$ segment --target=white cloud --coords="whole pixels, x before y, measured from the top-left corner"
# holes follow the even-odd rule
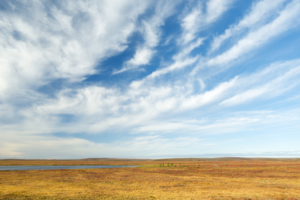
[[[294,60],[287,62],[274,64],[261,71],[247,75],[236,77],[228,81],[223,82],[212,88],[206,91],[202,89],[194,94],[194,86],[187,82],[183,85],[179,82],[169,86],[161,86],[145,84],[142,88],[129,88],[123,91],[116,88],[108,88],[96,86],[90,86],[79,89],[70,89],[61,91],[54,99],[46,99],[32,106],[22,110],[20,115],[24,118],[23,123],[19,123],[18,128],[20,132],[29,132],[36,133],[43,132],[47,133],[52,132],[61,132],[74,133],[78,132],[95,133],[114,132],[122,130],[126,130],[129,132],[136,127],[143,126],[150,123],[151,125],[157,123],[157,119],[165,117],[169,119],[200,108],[205,108],[214,107],[222,110],[224,105],[231,106],[246,102],[263,97],[272,98],[280,95],[299,85],[297,79],[300,73],[299,60]],[[70,115],[74,119],[69,123],[64,123],[60,115]],[[13,124],[8,127],[2,126],[1,131],[6,132],[10,129],[15,129]],[[203,87],[199,82],[199,86]]]
[[[233,1],[234,0],[211,0],[207,2],[207,14],[206,19],[207,23],[209,23],[213,22],[219,18],[224,12],[228,10]]]
[[[131,87],[134,88],[138,88],[142,86],[145,83],[150,80],[150,81],[163,75],[186,68],[191,66],[197,62],[199,58],[199,56],[192,57],[191,58],[189,54],[195,49],[202,45],[204,40],[206,40],[204,38],[200,38],[196,40],[196,41],[186,45],[182,46],[182,47],[178,52],[178,53],[173,56],[173,63],[166,66],[153,72],[141,80],[131,82]],[[201,85],[204,82],[202,81]]]
[[[254,49],[259,47],[270,40],[272,38],[284,32],[289,30],[297,25],[296,19],[298,19],[300,15],[300,4],[298,1],[294,1],[289,3],[284,10],[280,12],[279,16],[269,23],[255,31],[251,32],[245,37],[238,41],[234,46],[224,53],[213,58],[208,61],[208,65],[223,65],[228,63],[240,57],[244,54]]]
[[[200,25],[201,20],[202,16],[201,6],[199,4],[198,8],[194,8],[192,11],[192,12],[185,16],[182,20],[182,27],[184,32],[182,38],[183,45],[195,39],[198,28]]]
[[[173,56],[173,60],[178,61],[185,59],[192,51],[202,45],[205,39],[206,38],[198,38],[195,42],[191,42],[190,44],[183,46],[181,48],[177,54]]]
[[[128,70],[137,68],[142,65],[146,65],[149,64],[155,52],[154,48],[158,45],[160,40],[161,34],[160,27],[164,25],[166,19],[174,13],[174,9],[178,2],[179,1],[171,1],[158,1],[155,7],[155,12],[153,16],[149,19],[142,22],[142,27],[139,31],[143,34],[145,42],[137,47],[134,57],[129,60],[125,62],[124,67],[119,70],[115,71],[113,74],[121,73]]]
[[[162,137],[158,135],[153,135],[149,136],[139,136],[121,141],[117,141],[109,144],[102,142],[92,142],[84,139],[69,137],[63,138],[51,136],[42,136],[20,137],[9,138],[10,144],[7,137],[6,140],[0,140],[0,158],[36,158],[59,159],[82,158],[86,158],[86,154],[92,157],[103,157],[126,158],[153,158],[159,156],[163,151],[167,154],[177,153],[177,154],[181,153],[184,149],[189,148],[191,153],[199,150],[206,146],[211,145],[194,136],[195,137],[178,137],[170,139],[171,138]],[[39,148],[39,152],[35,150]]]
[[[135,25],[138,15],[144,12],[148,5],[147,1],[141,2],[133,0],[129,1],[110,1],[94,2],[90,1],[86,2],[59,2],[58,5],[42,2],[19,2],[15,9],[10,8],[6,11],[0,13],[0,50],[2,53],[0,60],[1,65],[0,74],[0,93],[7,95],[17,90],[37,88],[45,84],[54,79],[62,78],[72,81],[80,81],[86,76],[95,73],[95,68],[99,62],[108,56],[123,51],[127,46],[127,39],[135,29]]]
[[[290,127],[290,129],[297,130],[297,126],[296,128],[289,125],[299,122],[300,119],[298,115],[299,110],[287,110],[283,112],[279,112],[274,110],[251,110],[253,111],[235,112],[231,112],[224,114],[220,114],[220,116],[216,117],[207,118],[204,114],[202,118],[195,120],[188,120],[187,118],[180,120],[165,120],[155,123],[142,125],[135,129],[135,133],[147,133],[169,135],[167,134],[178,135],[185,134],[187,135],[204,137],[209,135],[222,134],[259,131],[264,130],[264,128],[273,125],[275,129],[279,127],[285,129],[286,127]],[[269,131],[271,134],[274,130],[269,129],[268,133]]]
[[[292,89],[300,84],[296,81],[299,77],[300,73],[300,66],[298,66],[291,69],[290,70],[286,69],[287,71],[282,75],[278,77],[274,77],[274,79],[268,82],[262,84],[256,87],[248,89],[249,90],[242,89],[244,90],[243,92],[236,95],[227,99],[220,103],[221,105],[225,105],[229,106],[241,104],[255,99],[262,98],[272,98]],[[247,77],[246,80],[245,80],[240,81],[246,83],[248,79],[250,83],[249,77]],[[286,67],[289,63],[285,63]]]
[[[180,105],[180,109],[184,110],[188,110],[193,109],[206,105],[208,105],[222,99],[227,96],[230,89],[234,87],[237,83],[236,82],[237,78],[235,78],[231,80],[230,81],[224,82],[220,84],[216,87],[209,91],[207,91],[202,94],[194,95],[186,98],[184,102]]]
[[[286,0],[261,0],[263,1],[258,1],[254,3],[249,13],[237,24],[232,26],[226,30],[225,29],[225,33],[214,38],[213,42],[211,46],[210,52],[212,52],[216,50],[221,46],[224,41],[231,37],[240,33],[246,29],[249,28],[253,29],[253,27],[256,27],[261,25],[266,22],[266,20],[273,16],[274,14],[277,15],[277,12],[273,12],[281,8],[283,4]]]
[[[126,62],[126,67],[124,67],[120,70],[113,72],[113,74],[116,74],[121,73],[128,70],[133,69],[139,67],[137,66],[145,65],[149,64],[149,63],[155,52],[155,51],[148,48],[144,48],[142,49],[138,48],[135,53],[134,57],[133,58]]]
[[[237,133],[243,131],[257,132],[266,131],[265,127],[274,127],[266,132],[270,134],[279,134],[273,130],[284,130],[291,129],[297,132],[300,128],[291,126],[300,122],[299,111],[294,109],[281,112],[269,110],[265,110],[242,112],[233,112],[219,116],[214,119],[195,120],[169,121],[162,121],[151,124],[142,124],[135,129],[136,133],[129,138],[115,141],[111,143],[99,142],[94,142],[79,138],[75,138],[71,135],[63,138],[56,136],[41,134],[32,135],[31,133],[22,134],[15,132],[0,135],[0,157],[3,158],[83,158],[87,155],[91,157],[138,157],[140,158],[161,156],[161,151],[166,155],[173,155],[205,153],[207,152],[207,147],[212,146],[216,151],[221,142],[216,142],[208,141],[207,136],[214,134]],[[170,132],[173,136],[169,137]],[[189,151],[185,151],[188,147]]]
[[[169,66],[156,71],[149,75],[147,78],[152,79],[167,73],[171,72],[175,70],[181,69],[185,67],[189,66],[195,63],[198,59],[198,57],[194,57],[192,58],[188,58],[182,61],[177,61],[173,63],[173,64]]]
[[[203,11],[204,6],[203,6],[201,1],[197,6],[194,6],[191,12],[185,15],[182,19],[181,25],[183,30],[183,32],[181,38],[179,39],[179,43],[184,44],[186,44],[192,41],[197,37],[197,33],[207,28],[207,26],[211,24],[221,17],[230,7],[231,3],[232,5],[233,0],[209,0],[206,4],[206,12]]]

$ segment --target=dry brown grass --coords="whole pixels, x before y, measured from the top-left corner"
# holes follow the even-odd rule
[[[253,159],[237,160],[224,159],[219,161],[211,160],[188,161],[186,160],[133,160],[129,161],[123,160],[96,160],[56,161],[44,160],[32,161],[12,160],[0,161],[0,165],[63,165],[71,164],[82,165],[109,164],[142,165],[142,167],[132,168],[96,169],[70,170],[49,170],[17,171],[0,171],[0,199],[300,199],[300,160],[257,160]],[[167,163],[173,163],[174,167],[166,167]],[[163,162],[165,167],[159,167]]]

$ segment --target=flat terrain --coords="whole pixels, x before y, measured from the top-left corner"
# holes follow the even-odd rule
[[[141,167],[133,168],[95,169],[71,170],[44,170],[22,171],[0,171],[0,199],[300,199],[300,159],[245,159],[221,158],[219,159],[184,159],[162,160],[132,160],[100,159],[66,160],[0,160],[0,165],[112,165],[138,165]]]

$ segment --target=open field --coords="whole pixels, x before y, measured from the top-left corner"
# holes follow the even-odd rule
[[[0,160],[0,165],[113,165],[140,165],[140,167],[134,168],[96,169],[68,170],[44,170],[22,171],[0,171],[0,199],[300,199],[300,159],[242,159],[222,158],[220,159],[184,159],[162,160],[125,160],[97,159],[75,160]]]

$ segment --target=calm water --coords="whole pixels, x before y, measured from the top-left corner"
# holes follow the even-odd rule
[[[133,167],[137,167],[135,166],[117,165],[94,165],[76,166],[72,165],[74,166],[0,166],[0,171],[7,170],[11,170],[9,171],[16,170],[47,170],[64,169],[86,169],[103,168],[116,168]]]

